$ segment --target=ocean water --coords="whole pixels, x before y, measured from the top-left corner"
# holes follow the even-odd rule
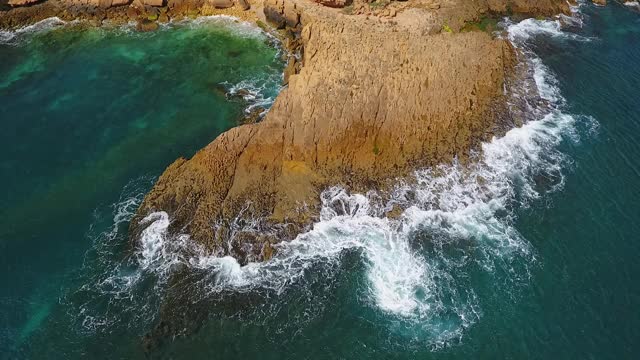
[[[95,29],[76,23],[67,24],[57,19],[50,19],[15,32],[0,32],[0,141],[2,148],[0,159],[0,260],[2,271],[0,288],[0,358],[52,358],[50,353],[31,354],[29,348],[39,332],[44,332],[38,350],[45,348],[57,351],[46,344],[48,336],[69,330],[65,335],[74,338],[73,322],[55,325],[67,310],[61,297],[83,285],[79,277],[103,270],[99,259],[94,261],[90,252],[104,240],[97,235],[111,230],[114,225],[113,211],[123,211],[116,222],[132,213],[141,198],[168,164],[180,156],[189,157],[222,132],[236,125],[245,111],[269,106],[279,91],[284,64],[274,40],[255,26],[224,17],[212,17],[168,25],[155,33],[137,33],[130,27]],[[122,241],[115,246],[122,257],[128,248]],[[122,209],[112,207],[122,199],[129,202]],[[242,89],[244,98],[226,96]],[[126,226],[122,223],[117,229],[124,233]]]
[[[415,171],[415,182],[400,182],[390,197],[374,192],[356,195],[334,186],[323,191],[321,219],[312,230],[281,246],[274,260],[241,267],[234,259],[209,256],[184,235],[174,239],[165,234],[170,218],[162,211],[145,218],[147,227],[133,248],[126,235],[127,223],[154,178],[175,156],[190,154],[234,121],[246,104],[205,97],[219,109],[230,108],[212,122],[209,134],[195,124],[192,132],[179,137],[174,129],[149,132],[161,126],[149,120],[145,142],[125,131],[133,145],[118,155],[119,143],[100,140],[108,121],[97,115],[111,108],[94,105],[106,96],[93,97],[96,89],[70,99],[63,116],[54,116],[56,107],[28,107],[50,78],[50,88],[60,89],[79,69],[111,71],[104,81],[122,73],[113,66],[114,43],[127,54],[145,50],[160,59],[169,55],[177,63],[198,62],[172,77],[172,84],[157,87],[174,68],[163,62],[139,80],[123,74],[117,84],[137,85],[144,96],[125,98],[132,108],[116,107],[120,114],[139,113],[137,117],[118,118],[122,128],[137,127],[138,117],[171,120],[179,85],[187,82],[187,99],[205,94],[197,87],[207,66],[233,62],[235,52],[201,62],[191,52],[203,52],[222,36],[225,46],[246,41],[247,51],[265,53],[261,63],[240,67],[248,72],[230,80],[231,71],[220,71],[211,86],[227,80],[233,85],[258,75],[267,80],[282,68],[262,37],[242,36],[200,25],[167,30],[147,39],[116,32],[48,32],[27,43],[0,48],[10,58],[25,56],[9,65],[0,64],[3,79],[9,79],[0,94],[22,105],[2,109],[2,125],[14,132],[2,142],[12,146],[2,161],[4,188],[10,188],[2,218],[2,284],[0,350],[10,358],[88,358],[363,359],[456,359],[479,358],[552,359],[632,359],[640,352],[640,264],[640,224],[640,98],[635,94],[640,85],[640,14],[632,7],[614,3],[606,7],[581,5],[570,19],[505,21],[503,34],[521,51],[521,62],[531,78],[512,96],[526,109],[526,124],[484,144],[469,165],[456,163]],[[64,57],[52,49],[58,36],[85,47]],[[220,113],[193,101],[178,108],[210,118]],[[380,216],[396,204],[405,209],[397,220]],[[276,93],[278,81],[268,80],[260,95]],[[144,102],[169,86],[166,101]],[[99,161],[105,155],[129,161]],[[172,151],[154,149],[171,142]],[[66,62],[73,64],[63,77]],[[84,60],[72,63],[74,54]],[[200,42],[203,32],[211,36]]]

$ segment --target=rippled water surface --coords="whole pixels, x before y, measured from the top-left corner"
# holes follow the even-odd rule
[[[0,299],[0,352],[32,357],[29,348],[37,342],[34,352],[38,353],[61,341],[74,343],[58,349],[78,349],[77,354],[82,354],[81,346],[75,344],[78,334],[90,326],[88,320],[78,318],[80,309],[65,305],[64,295],[86,281],[83,277],[104,271],[101,258],[95,259],[91,254],[94,247],[115,245],[114,254],[122,255],[127,252],[123,235],[107,245],[99,234],[112,231],[113,222],[125,220],[162,170],[179,156],[191,156],[221,132],[235,125],[247,106],[268,106],[279,90],[283,64],[274,41],[252,25],[221,17],[173,24],[154,33],[137,33],[128,28],[93,29],[52,19],[16,32],[0,32],[0,142],[3,150],[0,156],[0,184],[4,190],[0,196],[0,261],[2,268]],[[113,205],[120,199],[126,203],[119,218],[114,221]],[[225,93],[243,88],[246,99],[227,99]],[[121,223],[120,232],[125,233],[126,225]]]
[[[168,215],[158,211],[144,220],[148,225],[132,252],[126,234],[127,223],[156,175],[176,156],[189,155],[234,122],[247,104],[223,100],[218,84],[252,84],[259,102],[268,103],[278,89],[281,64],[263,34],[239,24],[186,24],[151,35],[134,35],[121,31],[49,31],[23,43],[7,33],[0,54],[11,61],[0,63],[2,110],[2,141],[8,149],[1,158],[3,187],[9,190],[2,200],[2,253],[1,352],[22,358],[136,358],[400,358],[404,359],[531,358],[634,358],[640,349],[639,235],[640,214],[640,99],[635,95],[640,85],[640,15],[630,8],[615,4],[605,8],[584,5],[572,19],[505,22],[505,35],[519,50],[539,97],[524,90],[529,122],[484,145],[470,165],[451,164],[415,172],[416,182],[399,183],[390,198],[370,193],[353,195],[336,186],[323,191],[321,221],[292,242],[280,245],[276,257],[267,263],[241,266],[234,259],[209,256],[186,236],[167,237]],[[396,205],[404,209],[400,217],[389,220],[382,215]]]

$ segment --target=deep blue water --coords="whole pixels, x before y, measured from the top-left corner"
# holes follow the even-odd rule
[[[422,182],[394,200],[411,205],[399,223],[376,217],[375,200],[330,189],[324,194],[354,209],[348,217],[332,213],[332,202],[325,203],[326,215],[313,231],[284,246],[273,262],[241,268],[231,259],[220,259],[163,242],[153,255],[132,252],[126,233],[127,221],[155,176],[177,156],[188,156],[234,122],[245,104],[224,101],[211,87],[226,80],[236,84],[247,77],[281,71],[274,52],[265,43],[202,28],[165,31],[146,39],[124,34],[81,32],[50,32],[21,47],[0,47],[0,56],[14,61],[0,63],[0,80],[19,70],[20,80],[0,88],[2,131],[2,186],[9,190],[2,199],[1,351],[15,358],[300,358],[460,359],[475,358],[551,359],[633,359],[640,353],[640,237],[640,97],[636,96],[640,83],[640,13],[615,3],[603,8],[585,5],[580,8],[583,25],[565,26],[561,32],[554,21],[527,21],[509,31],[524,54],[548,107],[532,107],[536,120],[484,146],[477,165],[453,165],[416,175]],[[129,54],[142,51],[152,55],[157,71],[149,70],[148,55],[118,62],[119,51]],[[62,41],[68,51],[50,51],[53,41]],[[160,238],[151,233],[137,241],[145,245]],[[239,68],[228,65],[238,55],[246,65]],[[162,216],[154,223],[162,234]]]

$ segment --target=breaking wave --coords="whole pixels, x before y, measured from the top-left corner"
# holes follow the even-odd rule
[[[154,293],[161,291],[171,275],[187,267],[200,273],[193,297],[208,297],[231,292],[238,294],[267,291],[277,297],[295,288],[311,288],[314,282],[331,281],[340,270],[346,254],[356,255],[365,280],[355,290],[361,305],[373,309],[394,332],[408,334],[420,344],[426,344],[436,349],[460,341],[466,329],[481,319],[482,311],[474,284],[469,279],[478,274],[489,274],[511,290],[528,284],[531,266],[536,263],[535,249],[519,232],[515,225],[519,211],[531,206],[547,195],[563,188],[565,180],[564,173],[572,160],[562,151],[563,143],[577,143],[586,128],[593,128],[596,123],[592,118],[564,113],[564,101],[553,75],[526,45],[534,36],[541,35],[581,41],[581,38],[561,32],[556,21],[527,20],[507,27],[508,37],[525,55],[537,91],[546,104],[539,117],[484,144],[468,163],[454,163],[416,171],[411,179],[400,181],[388,195],[372,191],[365,194],[349,193],[345,188],[333,187],[322,192],[320,221],[310,230],[292,241],[278,244],[276,254],[270,261],[242,266],[233,258],[212,256],[184,235],[170,238],[167,231],[171,220],[166,212],[154,212],[141,221],[146,227],[141,236],[137,252],[131,258],[112,260],[112,271],[84,289],[113,297],[126,297],[151,309],[147,295],[137,295],[132,291],[135,287],[149,289],[148,277],[155,278]],[[128,221],[141,197],[125,198],[118,206],[114,222]],[[91,316],[93,325],[109,321]],[[139,306],[129,305],[137,315],[144,313]],[[310,278],[311,273],[323,274],[319,277]]]
[[[265,78],[253,78],[241,81],[235,84],[224,82],[220,84],[227,88],[227,97],[237,97],[241,98],[248,104],[244,111],[247,116],[255,111],[260,111],[259,116],[264,116],[273,103],[279,91],[275,92],[269,91],[274,88],[281,89],[278,84],[282,84],[282,74],[272,74]]]
[[[68,22],[62,20],[57,17],[52,17],[40,21],[32,25],[19,28],[15,30],[0,30],[0,44],[16,45],[34,34],[45,32],[61,27],[68,24]]]

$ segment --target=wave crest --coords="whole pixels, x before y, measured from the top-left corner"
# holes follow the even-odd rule
[[[345,188],[333,187],[322,191],[320,219],[311,230],[291,241],[277,244],[277,254],[270,261],[242,266],[233,258],[211,255],[184,235],[168,236],[169,217],[164,211],[151,214],[142,221],[148,225],[142,234],[133,272],[126,272],[117,280],[122,268],[109,279],[114,283],[148,288],[147,280],[150,275],[159,280],[153,288],[161,290],[171,275],[185,268],[197,271],[201,277],[190,287],[198,289],[191,296],[201,298],[230,292],[243,294],[253,292],[281,295],[293,289],[311,289],[320,282],[333,280],[348,255],[357,258],[355,269],[362,269],[364,282],[357,282],[355,290],[362,306],[369,307],[395,332],[403,334],[435,348],[446,346],[462,338],[465,330],[483,316],[474,284],[469,280],[478,274],[501,276],[501,286],[516,288],[529,282],[530,266],[536,262],[535,250],[514,226],[518,213],[546,195],[561,190],[565,182],[564,173],[572,161],[562,150],[563,143],[580,141],[582,123],[592,127],[596,120],[563,112],[565,101],[552,74],[526,46],[534,34],[580,40],[561,31],[554,21],[526,20],[508,27],[509,39],[523,51],[539,96],[545,100],[545,105],[531,110],[538,118],[482,145],[482,149],[465,164],[457,162],[416,171],[411,179],[401,181],[388,194],[371,191],[365,194],[349,193]],[[287,306],[276,301],[266,306]]]

